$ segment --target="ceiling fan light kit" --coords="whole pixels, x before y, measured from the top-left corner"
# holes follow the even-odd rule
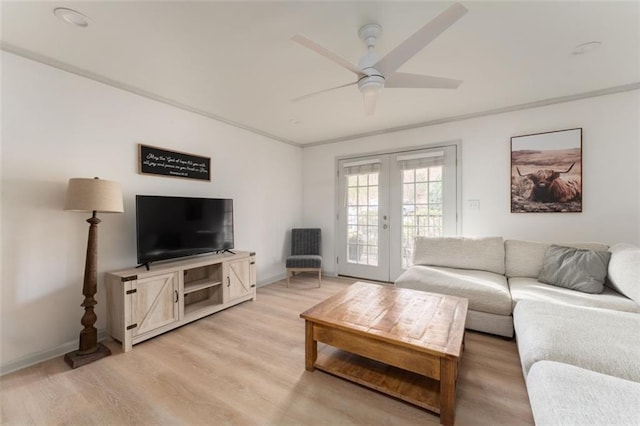
[[[367,76],[358,81],[358,88],[363,96],[365,115],[373,115],[379,93],[384,86],[384,77],[377,75],[373,75],[371,76]]]
[[[292,40],[312,50],[357,75],[357,81],[295,98],[293,101],[305,99],[318,94],[357,84],[358,88],[363,95],[365,114],[372,115],[375,110],[376,101],[379,94],[385,85],[390,88],[421,88],[456,89],[463,81],[453,79],[397,72],[395,71],[464,15],[468,10],[457,2],[425,25],[380,60],[375,51],[375,44],[382,31],[382,27],[375,23],[367,24],[359,29],[358,34],[367,47],[367,53],[361,58],[357,67],[347,60],[302,35],[293,35]]]

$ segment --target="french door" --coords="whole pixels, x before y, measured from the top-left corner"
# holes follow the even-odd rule
[[[457,145],[339,160],[338,165],[338,205],[337,274],[383,281],[394,281],[411,263],[413,251],[413,238],[420,235],[431,236],[456,235],[458,227],[457,220],[458,199]]]
[[[380,155],[339,161],[338,177],[339,181],[338,242],[338,274],[383,281],[387,281],[389,276],[389,188],[389,155]]]

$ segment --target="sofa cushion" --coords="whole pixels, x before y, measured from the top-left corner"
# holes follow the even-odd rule
[[[533,278],[510,278],[508,281],[514,308],[517,302],[524,300],[533,300],[578,306],[610,309],[619,311],[634,312],[640,312],[640,305],[609,288],[605,287],[602,293],[598,294],[592,294],[584,293],[542,283]]]
[[[620,243],[613,246],[608,250],[612,253],[608,271],[608,281],[607,285],[640,304],[640,248],[635,246]]]
[[[633,425],[640,424],[640,383],[626,380],[580,368],[575,366],[549,361],[541,361],[532,366],[526,380],[528,393],[536,426],[573,425],[577,426],[596,425]]]
[[[603,291],[603,286],[607,273],[607,269],[611,253],[607,251],[601,251],[551,245],[545,252],[542,268],[537,279],[544,283],[587,293],[598,294]]]
[[[469,270],[414,265],[408,269],[395,281],[395,285],[400,287],[469,298],[469,309],[484,312],[508,316],[511,312],[511,299],[506,279],[503,275],[485,271]]]
[[[544,360],[561,362],[629,380],[640,381],[640,314],[603,309],[579,307],[527,300],[519,301],[514,310],[514,323],[520,358],[525,376],[536,362]]]
[[[544,256],[547,249],[552,243],[535,242],[516,240],[505,240],[505,269],[507,278],[516,277],[523,277],[536,278],[539,276],[543,263]],[[596,243],[563,243],[558,245],[583,249],[589,249],[603,251],[609,249],[607,245]]]
[[[504,243],[502,237],[469,238],[465,237],[415,237],[414,244],[413,264],[486,271],[493,272],[497,274],[505,274],[505,262]]]
[[[321,268],[322,264],[322,257],[317,255],[294,255],[286,258],[286,268]]]
[[[514,335],[512,315],[501,315],[468,309],[465,328],[510,338]]]

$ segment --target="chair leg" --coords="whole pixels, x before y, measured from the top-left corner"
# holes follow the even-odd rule
[[[290,273],[289,269],[286,270],[287,279],[287,283],[286,285],[288,289],[290,282]]]
[[[319,269],[318,272],[318,278],[319,282],[318,286],[320,289],[321,285],[321,269]]]

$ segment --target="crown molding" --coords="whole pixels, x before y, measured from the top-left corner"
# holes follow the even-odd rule
[[[636,82],[630,84],[615,86],[603,89],[565,96],[552,98],[504,107],[432,120],[368,132],[318,141],[303,145],[303,148],[307,148],[317,146],[347,141],[367,137],[431,126],[488,116],[541,107],[595,97],[631,91],[640,89],[640,82]]]
[[[535,108],[613,94],[631,91],[640,89],[640,82],[636,82],[582,93],[546,99],[493,109],[420,122],[411,124],[316,141],[304,144],[274,135],[255,128],[185,104],[106,77],[101,75],[13,45],[2,41],[0,45],[0,49],[92,80],[159,102],[167,104],[253,133],[277,141],[300,148],[309,148],[317,146],[342,142],[368,137],[466,120]]]
[[[303,146],[293,141],[268,133],[247,125],[227,119],[223,117],[188,105],[175,100],[158,95],[128,84],[123,83],[85,69],[74,66],[44,55],[21,48],[2,41],[0,45],[1,50],[71,73],[147,98],[156,101],[218,121],[280,142],[298,147]]]

